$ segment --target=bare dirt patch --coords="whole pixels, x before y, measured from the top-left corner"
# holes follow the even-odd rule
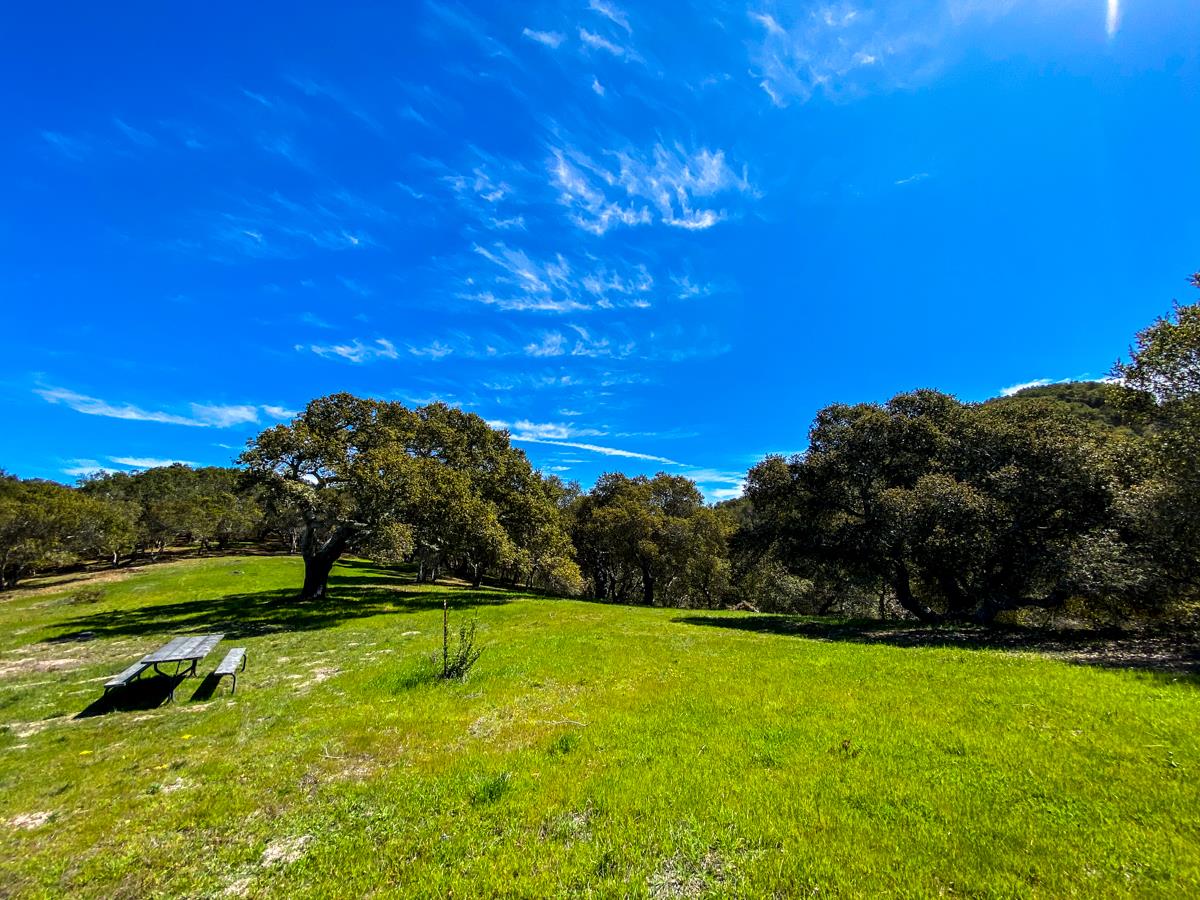
[[[313,686],[321,683],[340,673],[340,668],[334,667],[317,667],[312,670],[310,678],[298,686],[299,689],[307,689]]]
[[[19,814],[8,821],[10,828],[25,830],[31,830],[40,827],[48,822],[55,814],[51,811],[39,811],[34,812]]]
[[[264,867],[269,867],[277,865],[285,865],[296,861],[303,855],[305,847],[312,841],[312,836],[308,834],[272,842],[263,852],[260,865]]]
[[[114,653],[120,653],[125,643],[96,642],[85,632],[82,637],[77,635],[68,640],[57,639],[30,644],[5,651],[0,658],[0,679],[47,673],[67,672],[110,659]]]
[[[17,659],[0,662],[0,678],[4,678],[22,675],[69,670],[79,668],[83,663],[79,660],[71,657],[41,658],[30,656]]]
[[[24,739],[39,733],[59,721],[58,717],[54,718],[28,722],[15,722],[8,725],[8,728],[13,735],[19,739]]]
[[[125,580],[132,575],[142,571],[147,567],[140,566],[116,570],[108,570],[93,572],[80,572],[64,575],[46,576],[25,581],[17,589],[6,593],[5,600],[13,600],[44,596],[49,594],[75,590],[79,588],[118,582]]]
[[[667,900],[671,898],[697,898],[708,894],[719,895],[726,878],[726,870],[723,860],[715,851],[709,851],[703,858],[694,861],[678,855],[665,860],[647,880],[650,896],[658,900]]]
[[[252,882],[252,877],[243,877],[233,882],[226,887],[222,893],[226,896],[231,896],[238,897],[245,896],[249,889]]]

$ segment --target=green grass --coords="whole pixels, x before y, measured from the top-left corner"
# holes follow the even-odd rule
[[[1195,896],[1200,894],[1200,691],[1194,678],[1076,666],[1026,653],[811,640],[775,629],[756,632],[741,614],[629,608],[408,583],[408,578],[360,563],[335,569],[336,602],[303,606],[286,599],[301,577],[297,559],[239,557],[164,564],[108,580],[63,583],[0,596],[0,896],[306,895],[601,896]],[[104,680],[175,632],[224,630],[230,637],[204,664],[210,671],[226,647],[247,646],[249,663],[232,698],[226,681],[206,700],[201,678],[183,682],[172,706],[135,692],[125,708],[90,716]],[[440,683],[425,677],[421,661],[438,647],[444,593],[450,592],[454,624],[477,614],[484,654],[466,682]]]

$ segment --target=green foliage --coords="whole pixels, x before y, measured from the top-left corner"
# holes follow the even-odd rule
[[[1146,442],[1140,483],[1129,492],[1125,509],[1132,527],[1159,564],[1161,576],[1175,592],[1193,599],[1200,591],[1200,304],[1176,304],[1172,313],[1139,332],[1127,362],[1117,362],[1112,373],[1125,387],[1126,395],[1142,398],[1132,412],[1153,425]],[[1191,276],[1192,285],[1200,289],[1200,275]]]
[[[84,586],[73,593],[69,598],[69,602],[73,604],[84,605],[91,605],[99,602],[104,599],[105,595],[104,589],[98,586]]]
[[[484,805],[494,803],[507,793],[511,787],[512,777],[509,772],[502,772],[495,775],[482,777],[477,780],[471,792],[472,803],[476,805]]]
[[[464,680],[482,654],[482,648],[475,646],[477,622],[473,620],[469,623],[460,626],[456,642],[443,647],[441,678],[446,679]]]
[[[647,604],[701,607],[718,605],[728,589],[730,573],[726,542],[733,529],[732,519],[724,511],[707,508],[694,482],[684,477],[660,473],[651,479],[641,476],[630,478],[616,472],[603,475],[592,490],[574,503],[572,537],[590,593],[597,598],[625,603],[639,600]]]
[[[1018,405],[1031,401],[1048,401],[1054,404],[1056,414],[1073,417],[1088,425],[1124,430],[1141,437],[1155,425],[1153,404],[1147,403],[1147,394],[1116,384],[1093,381],[1080,381],[1031,387],[1023,389],[1008,397],[997,398],[987,401],[987,405],[1002,406]]]
[[[1121,554],[1095,552],[1084,565],[1080,555],[1113,540],[1116,483],[1106,469],[1102,435],[1049,401],[971,407],[931,390],[897,396],[884,405],[831,406],[818,413],[808,453],[788,461],[773,457],[751,471],[747,492],[761,523],[747,539],[785,562],[795,574],[819,581],[834,572],[878,591],[887,588],[901,608],[927,622],[947,618],[991,622],[1000,612],[1028,606],[1057,607],[1076,594],[1105,599],[1131,584],[1115,561]]]
[[[551,573],[559,583],[569,583],[570,549],[553,492],[531,468],[523,453],[510,446],[507,433],[490,428],[480,417],[437,403],[411,410],[398,403],[337,394],[312,401],[292,423],[270,428],[253,440],[241,458],[251,481],[263,491],[270,514],[295,533],[307,564],[302,597],[324,597],[330,567],[344,553],[352,550],[390,561],[411,555],[418,562],[419,580],[434,580],[445,567],[465,572],[478,587],[488,571],[535,584]]]
[[[181,463],[130,473],[104,473],[85,480],[80,485],[80,494],[106,502],[110,505],[109,521],[97,524],[96,555],[111,557],[114,564],[124,555],[139,551],[158,554],[175,543],[199,543],[202,549],[226,549],[231,543],[256,537],[264,515],[258,496],[243,483],[241,474],[236,469],[216,467],[191,468]]]
[[[40,570],[68,565],[98,555],[116,555],[132,541],[132,513],[126,505],[86,495],[57,483],[37,480],[23,481],[0,473],[0,589],[14,587],[20,579]]]

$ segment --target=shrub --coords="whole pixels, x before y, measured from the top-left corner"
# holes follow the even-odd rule
[[[476,624],[474,619],[470,624],[460,626],[457,643],[452,646],[447,642],[443,646],[441,678],[463,680],[482,654],[482,649],[475,646]]]
[[[81,588],[74,592],[67,600],[72,604],[93,604],[100,601],[105,596],[105,592],[103,588],[95,586]]]

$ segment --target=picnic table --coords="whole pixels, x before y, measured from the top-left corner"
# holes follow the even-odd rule
[[[212,651],[223,638],[225,634],[206,634],[200,635],[175,637],[153,652],[146,655],[105,684],[105,692],[123,686],[139,676],[148,668],[153,668],[155,673],[172,678],[170,696],[173,701],[175,681],[181,675],[185,677],[194,676],[199,662]],[[165,672],[162,667],[175,664],[174,673]]]
[[[198,663],[224,638],[224,634],[208,634],[206,635],[184,636],[173,638],[164,645],[141,659],[140,663],[148,667],[152,666],[157,674],[167,675],[159,666],[175,663],[174,675],[178,676],[181,672],[185,677],[195,675]]]

